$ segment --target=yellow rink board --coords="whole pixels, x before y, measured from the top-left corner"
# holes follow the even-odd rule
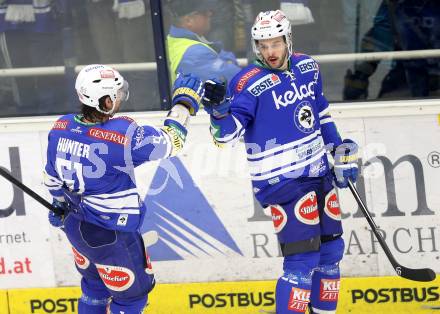
[[[7,291],[5,290],[0,290],[0,313],[8,313],[8,306]]]
[[[144,313],[153,314],[159,314],[216,313],[220,314],[231,313],[274,313],[274,295],[275,281],[252,281],[250,282],[195,283],[185,284],[159,284],[149,296],[150,304]],[[342,279],[339,304],[337,313],[382,313],[386,314],[399,313],[440,313],[440,278],[433,282],[423,283],[414,282],[396,277],[370,277],[366,278],[346,278]],[[79,288],[32,289],[16,289],[8,291],[10,314],[77,313],[77,299],[80,294]],[[5,291],[0,291],[0,313],[6,313],[1,306]]]

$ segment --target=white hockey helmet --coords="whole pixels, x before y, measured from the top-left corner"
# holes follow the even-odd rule
[[[261,12],[258,14],[252,27],[251,36],[252,34],[252,48],[258,59],[264,62],[262,58],[261,54],[258,49],[257,42],[258,40],[275,38],[277,37],[284,36],[285,41],[287,45],[288,51],[288,58],[293,52],[292,35],[291,28],[291,24],[288,19],[285,15],[281,10],[276,10],[274,11],[269,11]]]
[[[113,113],[115,106],[115,101],[119,93],[121,101],[127,101],[129,96],[128,84],[120,74],[119,72],[109,66],[98,64],[92,64],[85,67],[80,71],[76,79],[75,88],[77,92],[80,102],[97,110],[102,113],[109,114]],[[111,110],[107,111],[104,110],[99,107],[99,99],[104,96],[109,96],[113,102],[113,106]]]

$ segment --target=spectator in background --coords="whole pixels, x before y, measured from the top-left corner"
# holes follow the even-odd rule
[[[59,66],[63,65],[61,25],[61,16],[56,9],[61,0],[54,1],[46,0],[35,1],[31,0],[2,0],[0,4],[0,46],[6,68]],[[65,95],[65,82],[62,76],[47,76],[41,77],[31,76],[15,77],[11,85],[15,101],[10,104],[9,114],[48,114],[55,110],[61,113],[64,109]]]
[[[151,62],[155,62],[153,34],[149,1],[141,0],[86,0],[86,9],[92,42],[96,49],[98,60],[89,59],[86,63],[100,63],[105,64]],[[125,108],[128,111],[155,110],[160,110],[160,105],[158,89],[157,75],[155,71],[141,71],[121,72],[130,82],[132,92],[129,102]]]
[[[204,80],[215,78],[224,81],[229,81],[240,69],[235,56],[232,52],[224,51],[221,42],[210,42],[205,37],[209,32],[211,28],[211,17],[216,6],[215,1],[209,0],[204,1],[196,0],[174,0],[169,3],[169,8],[173,16],[173,20],[167,40],[168,58],[170,62],[171,81],[173,82],[178,72],[194,74]]]
[[[436,0],[419,1],[413,0],[391,0],[382,2],[374,19],[374,26],[365,34],[362,39],[360,52],[396,51],[401,50],[439,49],[440,45],[440,9]],[[391,69],[382,82],[378,97],[387,97],[405,94],[409,90],[412,97],[426,97],[439,91],[439,79],[440,69],[438,59],[422,58],[424,59],[398,60],[392,62]],[[355,63],[354,72],[348,69],[344,81],[343,100],[366,99],[368,95],[369,77],[373,75],[381,61],[362,61]]]

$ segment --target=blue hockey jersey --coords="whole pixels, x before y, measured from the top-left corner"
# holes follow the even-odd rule
[[[237,141],[242,135],[245,142],[250,173],[256,198],[263,204],[270,204],[276,202],[272,196],[285,185],[304,178],[325,176],[329,170],[326,152],[326,145],[339,145],[341,140],[329,112],[329,105],[323,93],[321,77],[318,64],[310,56],[296,53],[289,58],[289,70],[283,71],[270,69],[257,62],[245,68],[233,78],[228,87],[228,94],[231,98],[231,114],[221,119],[211,118],[211,132],[216,142],[220,144]]]
[[[145,206],[137,190],[133,168],[147,161],[169,157],[172,149],[171,139],[160,129],[149,126],[139,126],[131,119],[127,117],[114,118],[103,124],[87,124],[81,121],[79,115],[71,114],[62,117],[55,123],[48,136],[47,162],[45,169],[45,184],[54,198],[63,201],[67,201],[76,216],[81,219],[108,229],[126,231],[134,231],[140,227],[146,210]]]

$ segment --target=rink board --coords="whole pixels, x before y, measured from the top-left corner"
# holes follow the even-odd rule
[[[158,243],[148,249],[158,282],[169,283],[273,280],[279,277],[282,270],[282,261],[271,217],[254,201],[243,142],[221,149],[212,144],[208,116],[203,113],[191,120],[186,146],[179,156],[163,162],[151,162],[136,169],[136,178],[140,194],[145,200],[148,210],[142,231],[156,230],[160,236]],[[358,142],[361,148],[361,175],[357,184],[377,224],[386,233],[386,240],[393,254],[399,262],[408,267],[430,267],[440,274],[440,195],[437,190],[440,179],[440,147],[436,139],[440,138],[438,119],[440,101],[417,105],[418,101],[408,102],[391,102],[332,106],[332,112],[342,135]],[[79,277],[74,266],[72,252],[63,232],[51,227],[46,219],[48,210],[0,177],[0,289],[67,286],[78,285]],[[49,200],[49,195],[42,182],[42,170],[46,160],[47,134],[55,117],[41,118],[0,119],[0,166],[8,170],[36,192]],[[339,194],[344,228],[345,252],[341,267],[342,275],[346,277],[391,276],[394,272],[348,190],[341,190]],[[159,126],[163,123],[164,112],[132,115],[138,123]]]
[[[219,314],[232,313],[275,313],[274,297],[275,281],[254,281],[252,282],[197,283],[179,284],[158,284],[149,297],[150,304],[145,312],[149,314],[194,314],[215,313]],[[337,313],[374,314],[407,313],[432,313],[440,308],[440,280],[428,283],[418,283],[395,277],[373,277],[371,278],[346,278],[342,279],[339,303]],[[38,314],[57,313],[77,313],[77,299],[80,294],[79,288],[47,288],[45,289],[23,289],[9,290],[9,300],[10,314],[23,314],[34,313]]]

